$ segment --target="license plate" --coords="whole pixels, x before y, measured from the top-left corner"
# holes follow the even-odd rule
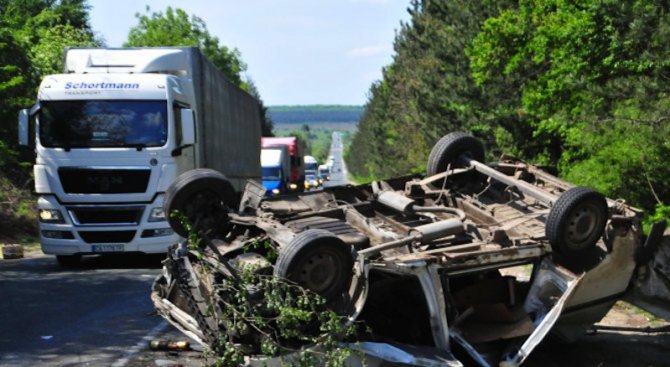
[[[105,244],[103,245],[92,245],[92,252],[123,252],[124,250],[124,245],[120,244]]]

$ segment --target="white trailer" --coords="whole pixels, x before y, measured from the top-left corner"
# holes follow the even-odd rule
[[[226,79],[210,61],[195,47],[164,48],[66,49],[64,74],[46,76],[40,85],[37,103],[29,110],[22,110],[19,116],[19,139],[22,145],[32,145],[36,153],[34,173],[40,220],[40,240],[43,253],[56,255],[61,265],[73,265],[85,254],[131,252],[162,253],[180,238],[170,227],[162,208],[164,193],[178,175],[193,168],[206,167],[222,172],[236,190],[242,190],[247,179],[260,179],[260,111],[256,100]]]

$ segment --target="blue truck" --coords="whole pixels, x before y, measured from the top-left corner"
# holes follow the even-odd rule
[[[267,190],[266,194],[270,196],[286,193],[289,189],[289,185],[291,177],[291,169],[290,154],[286,145],[276,145],[262,148],[261,153],[262,179],[262,184]]]

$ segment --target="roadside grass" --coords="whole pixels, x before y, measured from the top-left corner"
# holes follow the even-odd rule
[[[23,245],[24,251],[24,253],[31,253],[40,252],[41,250],[39,239],[38,237],[32,236],[26,236],[22,238],[21,238],[19,242],[19,244]]]
[[[31,193],[29,187],[32,187],[32,181],[28,180],[21,185],[17,185],[15,180],[10,180],[2,173],[0,173],[0,245],[9,244],[21,244],[24,248],[24,253],[39,251],[39,244],[37,218],[37,200]]]

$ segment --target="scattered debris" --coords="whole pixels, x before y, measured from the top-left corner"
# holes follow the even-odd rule
[[[156,351],[185,351],[190,350],[190,341],[180,341],[158,340],[152,340],[149,344],[149,349]]]
[[[3,246],[2,247],[2,253],[3,259],[19,259],[24,257],[24,255],[23,246],[19,244],[7,244]]]

